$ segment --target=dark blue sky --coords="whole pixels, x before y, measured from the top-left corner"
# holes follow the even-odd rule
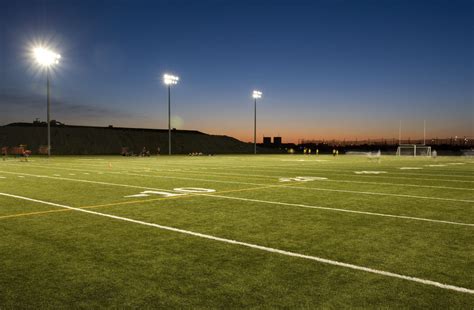
[[[182,80],[173,90],[173,117],[176,127],[235,136],[244,140],[251,139],[253,115],[251,92],[254,88],[261,89],[265,95],[259,104],[259,135],[282,135],[286,141],[301,138],[360,138],[397,137],[400,118],[405,136],[418,137],[422,135],[422,120],[427,119],[429,136],[473,135],[474,103],[474,1],[241,1],[0,1],[0,73],[0,124],[44,118],[45,78],[32,64],[29,53],[32,44],[42,42],[55,48],[64,57],[53,77],[53,118],[72,124],[106,125],[163,128],[167,126],[166,90],[161,81],[163,72],[176,73]]]

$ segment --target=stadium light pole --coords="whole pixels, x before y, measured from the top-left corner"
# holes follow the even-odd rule
[[[171,149],[171,86],[177,84],[179,80],[179,77],[168,74],[164,74],[163,77],[164,84],[167,85],[168,91],[168,137],[169,151],[169,155],[171,155],[172,154]]]
[[[56,53],[53,51],[46,48],[41,47],[37,47],[33,49],[33,54],[36,61],[38,65],[42,68],[46,70],[47,79],[46,83],[47,93],[47,129],[48,157],[52,156],[51,155],[51,138],[50,117],[50,109],[51,105],[50,100],[50,68],[55,65],[59,64],[59,62],[61,55]]]
[[[398,138],[399,142],[399,145],[401,145],[401,134],[402,126],[402,122],[400,119],[399,124],[399,140]]]
[[[256,117],[257,103],[257,99],[260,99],[262,96],[262,92],[257,90],[254,90],[252,94],[252,96],[254,99],[254,154],[257,154],[256,135]]]
[[[424,120],[423,137],[423,145],[426,145],[426,120]]]

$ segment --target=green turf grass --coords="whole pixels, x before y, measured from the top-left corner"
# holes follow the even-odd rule
[[[412,158],[382,157],[380,162],[357,156],[260,156],[242,156],[125,158],[119,157],[73,157],[33,158],[27,163],[11,158],[0,163],[0,192],[161,225],[276,249],[423,279],[474,290],[474,160],[464,157]],[[241,308],[245,307],[326,308],[356,307],[369,308],[456,308],[473,309],[474,295],[415,282],[213,240],[11,197],[0,196],[0,308],[132,307],[193,308]],[[144,197],[125,197],[147,191],[177,192],[172,189],[190,187],[216,190],[206,195],[192,194],[166,198],[155,194]],[[324,180],[280,182],[280,178],[293,178],[299,176],[328,178]],[[355,174],[356,171],[383,171],[383,174]],[[423,168],[419,170],[403,170],[402,167]]]

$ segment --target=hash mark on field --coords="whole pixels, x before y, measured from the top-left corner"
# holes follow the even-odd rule
[[[157,224],[109,214],[69,206],[20,196],[4,193],[0,193],[0,195],[15,198],[68,209],[100,216],[151,227],[201,238],[240,246],[262,251],[292,257],[315,261],[321,263],[350,269],[400,279],[432,286],[444,289],[463,293],[474,294],[474,290],[467,288],[443,283],[431,280],[409,276],[352,264],[323,258],[322,257],[307,255],[250,243],[223,238],[215,236],[167,226]]]
[[[24,176],[22,175],[17,176],[20,178],[24,178]]]
[[[420,170],[424,168],[419,167],[402,167],[398,169],[403,170]]]

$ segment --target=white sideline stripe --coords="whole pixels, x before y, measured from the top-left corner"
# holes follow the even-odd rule
[[[249,182],[229,181],[206,179],[182,177],[164,176],[132,173],[114,172],[105,172],[111,174],[118,174],[136,176],[140,176],[156,178],[187,180],[208,182],[230,184],[238,184],[262,186],[270,186],[294,189],[310,190],[345,193],[356,194],[371,195],[382,196],[397,197],[419,199],[431,200],[446,201],[461,202],[474,203],[474,200],[447,198],[411,195],[403,194],[383,193],[379,192],[357,191],[337,189],[319,188],[315,187],[293,186],[274,184],[266,184]],[[61,168],[57,167],[52,169],[74,170],[79,171],[91,171],[89,170],[70,168]],[[81,181],[100,184],[102,183],[107,185],[116,184],[118,183],[108,183],[104,182],[80,180]],[[0,172],[4,173],[19,174],[35,176],[31,174],[0,171]],[[155,189],[157,188],[134,186],[136,188]],[[52,177],[42,175],[38,177],[54,178]],[[67,180],[76,180],[74,179],[60,178]],[[45,169],[48,167],[38,166],[36,166]],[[121,184],[117,186],[129,186]]]
[[[442,186],[429,185],[413,184],[382,182],[358,181],[350,180],[346,180],[330,179],[332,180],[326,180],[330,182],[343,183],[365,184],[384,185],[406,187],[436,188],[443,189],[463,190],[470,191],[474,191],[474,188]],[[206,172],[206,175],[213,176],[234,176],[242,178],[254,177],[259,178],[271,179],[280,178],[287,178],[287,176],[258,175],[254,174],[223,173],[215,172],[210,173]],[[184,173],[199,174],[203,172],[184,169],[180,169],[180,172]],[[169,172],[172,170],[157,170],[155,171],[164,172]],[[340,174],[338,175],[354,176],[350,174]],[[192,168],[201,170],[206,168]],[[86,165],[90,167],[94,167],[96,166]],[[127,173],[129,171],[123,171]],[[211,169],[210,167],[206,170]],[[464,181],[458,181],[461,182],[466,182]],[[79,165],[82,167],[84,165]],[[153,172],[152,170],[148,172]],[[420,180],[425,180],[424,178]],[[453,181],[452,179],[448,181]]]
[[[279,167],[269,166],[261,167],[263,166],[245,165],[225,165],[223,169],[232,168],[243,168],[251,170],[285,170],[289,170],[296,173],[300,173],[299,171],[304,170],[305,173],[311,172],[312,173],[321,173],[322,171],[337,172],[345,172],[349,173],[353,170],[346,170],[326,169],[322,168],[312,169],[309,167],[302,168],[301,166],[291,166]],[[403,172],[398,172],[395,170],[391,172],[391,177],[398,176],[406,176],[411,175],[415,176],[436,177],[451,177],[472,178],[472,175],[446,174],[413,173]],[[202,169],[209,169],[209,166],[204,166],[199,163],[185,163],[183,162],[179,165],[189,167],[205,167]],[[474,182],[474,180],[469,180],[466,182]],[[444,178],[438,181],[446,181]],[[462,180],[452,180],[457,181],[463,182]],[[144,163],[134,163],[139,165]],[[114,163],[120,163],[118,160]],[[433,180],[432,178],[427,180]],[[395,167],[392,168],[395,169]]]
[[[18,173],[12,172],[2,171],[2,173],[13,174],[15,175],[20,174],[24,176],[28,176],[42,178],[47,178],[61,180],[80,182],[96,184],[125,187],[132,188],[143,189],[158,190],[167,191],[169,190],[159,188],[147,187],[131,185],[115,183],[104,182],[100,181],[95,181],[80,179],[76,179],[61,177],[55,177],[44,175],[39,175],[23,173]]]
[[[297,186],[277,185],[257,183],[247,182],[229,181],[215,180],[195,178],[182,177],[164,176],[140,174],[129,173],[113,172],[108,172],[114,174],[122,174],[136,176],[140,176],[162,178],[198,181],[219,183],[234,184],[240,184],[262,186],[270,186],[286,188],[295,189],[311,190],[322,191],[335,192],[357,194],[373,195],[398,197],[407,198],[420,199],[435,200],[448,201],[461,202],[474,203],[474,200],[460,199],[450,198],[434,197],[411,195],[404,194],[382,193],[378,192],[358,191],[336,189],[332,189],[312,187]]]
[[[474,191],[474,188],[441,186],[415,184],[394,183],[384,182],[355,181],[332,179],[325,179],[325,181],[330,182],[343,183],[366,184],[380,185],[384,185],[404,187],[416,187],[427,188],[450,189],[457,190]],[[248,175],[233,173],[218,173],[214,172],[210,173],[206,172],[206,175],[211,176],[225,177],[226,176],[234,176],[242,178],[254,177],[259,178],[263,178],[273,180],[283,178],[290,178],[288,177],[280,176],[262,175],[258,175],[252,174]],[[185,170],[179,171],[186,174],[197,174],[201,175],[203,173],[199,171]],[[156,170],[162,172],[169,172],[172,170]],[[124,171],[122,172],[128,173],[128,171]],[[317,177],[315,176],[308,176],[311,177]],[[319,179],[322,180],[322,178]]]
[[[201,194],[201,196],[212,197],[216,197],[226,199],[246,201],[253,202],[269,204],[281,205],[288,206],[293,206],[305,208],[318,209],[339,212],[343,212],[359,214],[396,218],[411,220],[424,221],[428,222],[449,224],[474,227],[474,224],[468,223],[456,222],[423,218],[407,216],[371,212],[365,211],[361,211],[346,209],[334,208],[318,206],[300,204],[261,200],[246,198],[227,196],[215,194]]]
[[[436,179],[420,178],[412,177],[394,176],[392,173],[389,177],[382,175],[376,175],[380,179],[400,179],[419,180],[428,181],[445,182],[468,183],[473,183],[474,181],[468,180],[463,180],[441,179]],[[342,174],[340,170],[329,170],[325,169],[325,171],[330,171],[337,172],[333,174],[344,176],[353,177],[370,177],[374,175],[369,174],[351,174],[342,172]],[[98,167],[94,165],[86,164],[73,164],[74,166],[78,166],[82,167],[87,166],[91,168],[103,168],[102,166]],[[266,171],[269,169],[273,169],[268,167],[264,168],[253,166],[249,166],[247,167],[252,170],[262,170]],[[211,167],[201,168],[196,167],[192,166],[193,169],[205,170],[216,169]],[[233,167],[222,168],[224,169],[231,168],[237,168],[241,167],[244,168],[248,166],[231,166]],[[321,174],[321,171],[308,171],[311,173],[317,173]],[[66,169],[55,165],[54,169]],[[282,170],[288,170],[288,168],[276,168]],[[44,168],[44,166],[34,166],[37,167]],[[169,170],[156,170],[159,171],[169,171]],[[292,170],[292,174],[297,170]],[[137,165],[141,163],[133,163]],[[393,184],[391,183],[384,183],[387,184]],[[115,162],[118,164],[121,162]],[[69,168],[73,170],[75,168]],[[103,174],[100,171],[99,174]]]
[[[359,211],[347,209],[343,209],[297,204],[270,201],[258,200],[246,198],[235,197],[218,195],[212,194],[213,195],[203,194],[197,194],[193,196],[207,196],[211,197],[232,199],[237,200],[258,202],[272,204],[294,206],[308,208],[329,210],[360,214],[397,218],[424,221],[437,223],[441,223],[465,226],[474,226],[474,224],[430,219],[405,216],[392,215],[388,214],[368,212],[364,211]],[[137,186],[124,184],[103,182],[99,181],[92,181],[80,179],[75,179],[60,177],[52,177],[43,175],[25,174],[24,175],[41,178],[47,178],[71,181],[76,182],[83,182],[88,183],[105,185],[112,186],[127,187],[154,190],[158,190],[167,191],[164,189]],[[268,185],[268,187],[280,187],[282,186],[276,185]],[[4,173],[17,174],[13,172],[6,172]],[[291,188],[297,188],[299,187],[284,186]]]
[[[337,261],[314,256],[297,253],[259,245],[214,236],[167,226],[142,221],[100,212],[93,211],[49,202],[0,192],[0,195],[54,206],[105,217],[152,227],[202,238],[242,246],[267,252],[316,261],[322,263],[351,269],[405,280],[463,293],[474,294],[474,290],[472,289],[446,284],[439,282],[410,276],[389,272]]]

